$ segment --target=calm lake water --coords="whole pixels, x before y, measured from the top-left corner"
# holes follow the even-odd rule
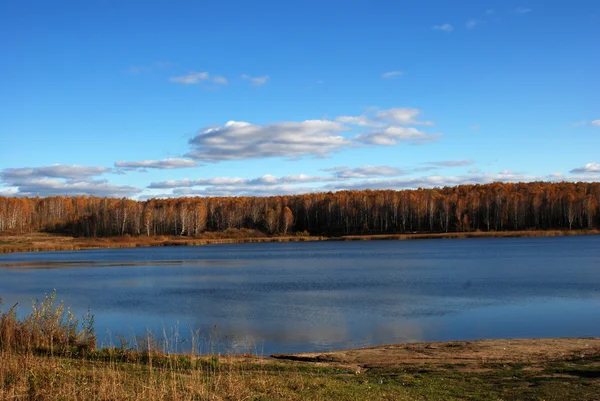
[[[600,236],[579,237],[296,243],[250,244],[18,254],[0,255],[0,296],[8,307],[19,301],[19,314],[28,314],[32,300],[56,289],[57,297],[80,313],[90,308],[94,314],[99,342],[105,345],[117,344],[118,333],[130,337],[151,331],[174,339],[184,347],[191,328],[199,331],[206,348],[202,351],[275,353],[339,349],[400,342],[489,338],[561,337],[600,336]]]

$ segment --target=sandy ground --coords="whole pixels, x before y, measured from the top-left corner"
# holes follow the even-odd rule
[[[356,369],[357,371],[374,368],[397,368],[409,366],[420,366],[424,365],[442,367],[446,365],[454,365],[462,370],[471,371],[479,370],[487,364],[500,363],[539,363],[553,361],[575,360],[600,354],[600,338],[558,338],[556,339],[522,339],[411,343],[318,353],[280,354],[271,355],[274,359],[310,362],[323,365]]]

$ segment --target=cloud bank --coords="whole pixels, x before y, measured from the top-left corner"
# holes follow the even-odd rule
[[[140,189],[130,186],[121,186],[112,184],[107,181],[93,178],[111,171],[111,168],[74,165],[55,164],[50,166],[15,168],[9,168],[0,172],[0,179],[8,188],[1,192],[9,193],[13,196],[67,196],[88,195],[118,197],[127,197],[140,193]]]
[[[189,74],[180,76],[176,76],[169,78],[169,81],[175,83],[183,85],[197,85],[204,82],[211,82],[215,84],[222,85],[228,84],[228,80],[224,77],[219,75],[213,76],[212,78],[208,72],[190,72]]]
[[[285,157],[290,158],[306,156],[326,156],[343,148],[351,145],[351,141],[339,134],[349,129],[339,123],[326,120],[308,120],[300,122],[284,122],[262,125],[256,125],[245,122],[228,121],[224,126],[214,126],[202,130],[188,142],[194,149],[185,156],[195,159],[210,162],[216,162],[226,160],[237,160],[270,157]]]
[[[598,163],[592,162],[586,164],[582,167],[576,168],[571,170],[570,173],[575,174],[600,174],[600,164]]]
[[[115,162],[115,167],[123,169],[127,171],[150,169],[174,169],[195,167],[199,165],[198,162],[193,160],[180,158],[166,158],[168,159],[156,160],[130,161],[119,161]]]
[[[384,189],[396,190],[453,186],[467,184],[486,184],[494,182],[522,182],[545,181],[555,182],[564,181],[595,181],[600,179],[600,169],[595,175],[573,176],[565,176],[561,174],[552,174],[544,176],[529,175],[507,170],[496,173],[481,173],[477,170],[473,170],[467,174],[447,176],[435,175],[428,175],[413,177],[404,177],[412,171],[386,166],[367,166],[351,168],[342,166],[326,169],[332,175],[328,177],[317,177],[305,175],[281,177],[268,175],[253,179],[229,177],[206,178],[195,180],[167,181],[151,184],[150,188],[159,189],[172,189],[172,193],[166,193],[154,196],[164,197],[183,196],[259,196],[284,195],[345,190]]]
[[[352,116],[341,116],[334,119],[307,120],[299,122],[279,122],[261,125],[238,121],[230,121],[225,124],[208,127],[200,130],[189,142],[192,149],[184,156],[197,160],[207,162],[273,157],[282,157],[290,159],[305,157],[328,157],[333,153],[352,147],[368,145],[383,146],[393,146],[401,143],[422,144],[436,141],[443,136],[438,133],[433,134],[410,126],[432,126],[433,122],[420,120],[421,110],[412,108],[393,108]]]

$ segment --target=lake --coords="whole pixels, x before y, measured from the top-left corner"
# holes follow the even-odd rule
[[[342,242],[274,243],[100,250],[0,255],[0,294],[7,308],[19,301],[19,315],[29,313],[31,300],[57,289],[57,297],[79,313],[91,308],[100,345],[118,345],[119,334],[130,338],[151,331],[160,336],[164,334],[183,351],[191,332],[196,331],[203,340],[204,352],[254,352],[262,354],[340,349],[414,341],[435,341],[489,338],[515,338],[600,336],[600,236],[566,237]]]

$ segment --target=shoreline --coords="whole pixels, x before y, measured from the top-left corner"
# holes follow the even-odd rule
[[[104,400],[123,399],[141,400],[148,399],[181,400],[210,399],[344,400],[355,399],[411,401],[417,399],[429,400],[500,399],[537,400],[592,400],[600,394],[600,338],[549,338],[545,339],[512,339],[408,343],[319,353],[278,355],[271,357],[246,354],[171,355],[157,352],[137,351],[127,352],[115,347],[80,356],[22,353],[0,348],[0,377],[4,377],[0,392],[0,399],[100,399]]]
[[[461,340],[426,342],[422,341],[372,346],[362,348],[317,352],[310,352],[286,354],[271,354],[270,358],[281,360],[330,365],[330,366],[358,368],[362,369],[397,368],[404,366],[417,366],[424,365],[435,366],[460,365],[463,370],[471,370],[482,364],[495,363],[532,363],[583,358],[591,356],[600,356],[600,337],[561,337],[557,338],[524,338]]]
[[[56,302],[54,293],[34,302],[38,309],[22,319],[17,316],[13,307],[0,313],[0,399],[29,400],[81,399],[110,400],[120,399],[139,400],[227,400],[250,399],[305,400],[446,400],[593,400],[600,394],[600,338],[558,338],[459,340],[440,342],[411,342],[342,350],[286,354],[234,353],[232,348],[203,347],[204,337],[192,334],[190,353],[177,352],[178,337],[156,337],[149,333],[132,341],[122,338],[120,344],[99,348],[91,313],[76,318]]]
[[[100,249],[142,248],[173,246],[197,246],[227,244],[256,243],[291,242],[336,241],[363,241],[400,240],[448,239],[486,238],[552,237],[565,236],[600,235],[600,230],[524,230],[522,231],[471,232],[388,234],[358,235],[330,236],[267,236],[228,238],[195,238],[158,236],[152,237],[139,236],[135,237],[128,236],[120,237],[86,238],[36,232],[28,234],[16,235],[0,235],[0,254],[11,253],[35,252],[70,251]]]

